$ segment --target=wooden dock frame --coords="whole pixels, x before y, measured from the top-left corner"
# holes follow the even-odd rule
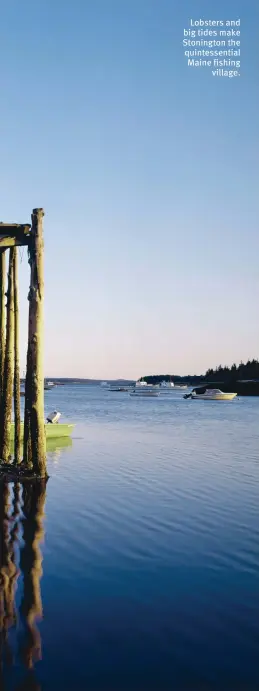
[[[44,409],[43,337],[44,268],[43,208],[32,209],[31,224],[10,224],[0,223],[0,478],[18,479],[47,478]],[[19,309],[18,286],[18,247],[28,247],[28,258],[30,266],[29,314],[27,359],[25,394],[23,461],[20,456],[21,436],[19,349]],[[13,463],[10,463],[12,405],[14,396],[15,455]],[[6,253],[9,249],[9,264],[7,294],[5,285],[6,273]],[[5,306],[5,294],[8,299]]]

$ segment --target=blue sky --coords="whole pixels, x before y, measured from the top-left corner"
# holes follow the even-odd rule
[[[257,0],[181,0],[37,0],[8,0],[1,9],[0,220],[27,222],[33,207],[45,207],[45,223],[45,371],[48,376],[117,377],[136,377],[149,373],[197,373],[215,365],[258,356],[258,177],[258,79]],[[242,76],[237,79],[214,79],[208,70],[188,70],[182,47],[183,30],[189,18],[242,19]],[[25,251],[21,265],[21,353],[25,363],[28,271]]]

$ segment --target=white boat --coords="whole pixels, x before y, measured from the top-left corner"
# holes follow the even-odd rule
[[[55,387],[55,383],[51,381],[46,382],[44,379],[44,390],[51,390]]]
[[[108,385],[107,381],[102,381],[100,385],[102,387],[107,387]]]
[[[159,392],[152,390],[135,390],[130,393],[130,396],[135,397],[146,397],[144,398],[151,397],[157,397],[160,395]]]
[[[200,394],[195,391],[192,392],[190,396],[192,400],[224,400],[228,401],[229,400],[233,400],[237,395],[237,393],[225,393],[218,389],[206,389],[205,392]]]
[[[143,380],[144,381],[140,380],[138,381],[137,381],[135,386],[138,387],[145,387],[147,386],[147,382]]]
[[[174,383],[170,381],[165,381],[165,380],[160,383],[160,388],[165,389],[169,389],[169,390],[173,388],[174,388]]]

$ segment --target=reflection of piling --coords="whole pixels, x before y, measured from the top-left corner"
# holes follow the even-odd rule
[[[42,574],[42,557],[39,545],[43,539],[44,533],[43,527],[44,507],[46,491],[46,481],[23,484],[23,511],[24,515],[23,524],[23,533],[24,545],[21,551],[20,567],[23,574],[24,582],[24,590],[20,610],[21,614],[25,621],[26,625],[26,637],[25,644],[22,651],[22,656],[27,669],[32,669],[35,661],[41,659],[41,640],[36,621],[42,618],[42,605],[40,587],[40,581]]]
[[[8,590],[9,594],[8,598],[9,606],[9,625],[11,626],[16,623],[15,594],[17,581],[19,574],[19,570],[16,564],[16,553],[18,533],[19,529],[20,507],[20,485],[15,482],[13,489],[13,510],[11,516],[10,536],[9,543],[9,586]]]
[[[13,626],[16,620],[15,613],[15,589],[18,572],[15,561],[16,521],[17,515],[19,515],[19,490],[15,490],[16,496],[13,513],[9,519],[9,510],[10,506],[9,501],[9,488],[7,484],[0,484],[0,543],[1,550],[0,559],[0,632],[1,662],[3,663],[4,653],[8,664],[12,664],[13,656],[10,648],[8,644],[8,629]],[[13,524],[15,527],[13,530],[9,530],[10,520],[15,522]]]

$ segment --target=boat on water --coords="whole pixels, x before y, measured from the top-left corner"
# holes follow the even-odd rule
[[[44,390],[51,390],[55,387],[55,383],[51,381],[46,382],[45,380],[44,382]]]
[[[195,390],[190,393],[185,395],[184,398],[190,398],[193,400],[212,400],[229,401],[234,399],[237,395],[237,393],[230,393],[222,392],[221,390],[217,389],[206,389],[204,392],[203,388],[201,393]]]
[[[131,387],[123,386],[110,386],[109,391],[114,392],[127,392],[131,390]]]
[[[135,390],[131,392],[130,391],[130,396],[135,397],[143,397],[147,398],[152,397],[157,397],[161,394],[157,391],[147,390]]]
[[[45,427],[46,439],[55,439],[67,437],[70,437],[74,428],[74,424],[62,423],[59,422],[61,415],[58,411],[54,411],[48,415],[45,423]],[[14,423],[12,423],[11,428],[11,440],[14,440],[15,427]],[[25,424],[21,423],[21,439],[23,439],[24,425]]]
[[[45,383],[44,381],[44,391],[48,391],[54,389],[56,385],[52,382],[49,382]],[[23,387],[20,391],[20,395],[21,397],[25,397],[25,390]]]
[[[171,390],[175,386],[173,382],[170,380],[171,381],[162,380],[164,381],[160,382],[160,388],[164,390]]]

